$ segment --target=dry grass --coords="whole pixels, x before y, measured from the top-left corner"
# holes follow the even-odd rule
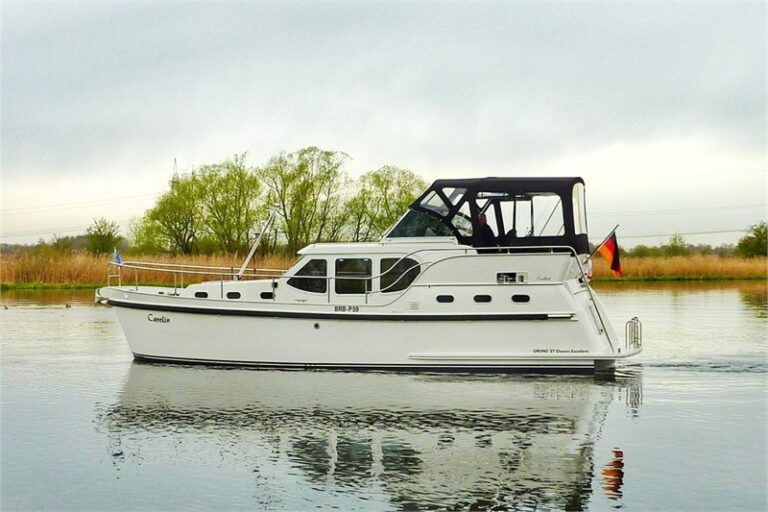
[[[622,257],[623,278],[641,280],[659,280],[666,279],[670,280],[727,279],[768,279],[768,261],[765,257],[757,258],[723,257],[712,255],[693,255],[673,257]],[[596,257],[594,261],[594,278],[599,279],[613,279],[607,264],[602,258]]]
[[[108,265],[113,256],[94,256],[86,254],[40,254],[28,253],[21,255],[3,255],[0,261],[0,284],[9,287],[34,287],[57,286],[90,287],[106,284]],[[125,261],[161,262],[182,265],[191,265],[217,267],[225,267],[226,273],[240,268],[243,258],[238,256],[182,256],[157,255],[124,258]],[[123,281],[133,282],[137,276],[141,283],[173,284],[173,276],[167,273],[147,271],[139,271],[136,276],[133,270],[123,269]],[[281,256],[273,256],[266,258],[254,259],[248,268],[269,269],[287,269],[295,259]],[[217,279],[220,274],[214,271],[207,275],[185,275],[184,280],[185,284],[210,279]]]
[[[22,255],[3,255],[0,261],[0,283],[7,287],[92,287],[105,284],[107,280],[107,265],[112,256],[95,257],[85,254],[29,253]],[[764,258],[746,259],[742,258],[695,255],[696,256],[663,258],[649,257],[635,258],[627,257],[622,260],[625,280],[695,280],[718,279],[768,279],[768,260]],[[133,261],[157,261],[177,264],[215,266],[238,269],[243,259],[236,256],[155,256],[124,258]],[[172,275],[157,272],[141,271],[136,277],[132,271],[124,271],[123,280],[131,283],[137,278],[141,283],[174,284]],[[255,260],[249,267],[256,268],[286,269],[295,261],[293,257],[274,256]],[[603,259],[595,258],[594,277],[598,280],[614,280]],[[185,276],[185,284],[208,279],[218,279],[218,274],[213,273],[209,275]]]

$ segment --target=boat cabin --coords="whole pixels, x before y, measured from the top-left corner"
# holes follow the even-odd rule
[[[584,180],[577,177],[567,178],[493,178],[437,180],[411,205],[409,210],[390,231],[385,234],[385,239],[421,237],[455,237],[460,244],[476,247],[512,247],[529,248],[558,246],[571,247],[579,254],[589,254],[585,202]]]
[[[497,178],[437,180],[410,205],[408,212],[377,243],[313,244],[299,251],[301,258],[286,274],[286,293],[300,297],[308,295],[326,295],[328,299],[347,300],[359,297],[367,301],[371,292],[383,300],[389,295],[405,291],[429,267],[435,272],[432,262],[458,255],[468,256],[466,249],[475,248],[474,253],[526,253],[535,259],[517,259],[511,267],[509,260],[484,261],[482,266],[466,277],[467,283],[477,278],[489,282],[524,282],[528,270],[537,269],[537,275],[558,275],[573,268],[569,257],[556,265],[560,270],[543,271],[546,263],[533,253],[589,254],[583,179],[575,178]],[[449,275],[441,276],[440,281],[452,281],[460,271],[452,265],[467,266],[474,260],[463,258],[461,263],[447,262],[440,267],[451,268]],[[495,264],[498,269],[481,278]]]

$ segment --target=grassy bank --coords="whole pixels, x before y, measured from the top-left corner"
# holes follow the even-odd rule
[[[0,288],[5,289],[58,288],[62,289],[93,288],[104,286],[107,281],[107,267],[113,256],[93,256],[89,254],[27,254],[20,255],[4,255],[0,261]],[[143,255],[123,258],[124,260],[169,263],[183,265],[193,265],[213,267],[225,267],[227,272],[239,269],[242,264],[243,258],[236,256],[211,256],[203,255],[191,256]],[[173,284],[173,275],[166,273],[147,271],[139,271],[136,276],[133,270],[123,270],[123,281],[133,282],[137,276],[140,283]],[[273,256],[268,258],[255,258],[249,268],[272,269],[287,269],[293,262],[293,258]],[[184,284],[219,278],[219,274],[213,272],[209,275],[185,275]]]
[[[764,257],[751,259],[705,255],[673,257],[627,257],[622,259],[624,278],[620,280],[614,278],[602,259],[594,259],[594,280],[604,282],[671,281],[681,280],[688,281],[746,279],[768,279],[768,260]],[[0,282],[3,289],[24,288],[93,288],[104,285],[107,280],[107,265],[112,256],[97,257],[86,254],[27,254],[20,255],[4,255],[0,261]],[[147,256],[124,258],[134,261],[159,261],[170,263],[192,265],[217,266],[238,269],[242,262],[241,258],[233,256]],[[293,258],[274,256],[255,260],[251,266],[255,268],[286,269],[293,263]],[[156,272],[139,272],[138,278],[141,283],[168,283],[169,275]],[[208,276],[185,277],[185,284],[206,279],[217,279],[216,273]],[[133,271],[128,271],[123,278],[131,282],[135,279]]]
[[[664,257],[622,257],[623,279],[614,278],[605,261],[601,258],[594,258],[594,279],[598,281],[694,281],[703,280],[768,279],[768,259],[764,257],[758,258],[723,257],[715,255],[692,255],[688,256]]]

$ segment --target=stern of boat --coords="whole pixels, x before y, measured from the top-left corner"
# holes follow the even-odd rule
[[[595,372],[609,372],[614,370],[616,361],[629,358],[639,354],[642,350],[642,324],[638,317],[634,317],[625,323],[625,333],[623,345],[614,347],[614,353],[611,357],[599,360],[595,360]]]

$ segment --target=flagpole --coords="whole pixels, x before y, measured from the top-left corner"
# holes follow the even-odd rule
[[[592,252],[587,259],[590,259],[594,254],[598,252],[599,248],[613,235],[620,225],[618,223],[608,234],[602,241],[600,244],[596,245],[594,251],[592,251]]]

